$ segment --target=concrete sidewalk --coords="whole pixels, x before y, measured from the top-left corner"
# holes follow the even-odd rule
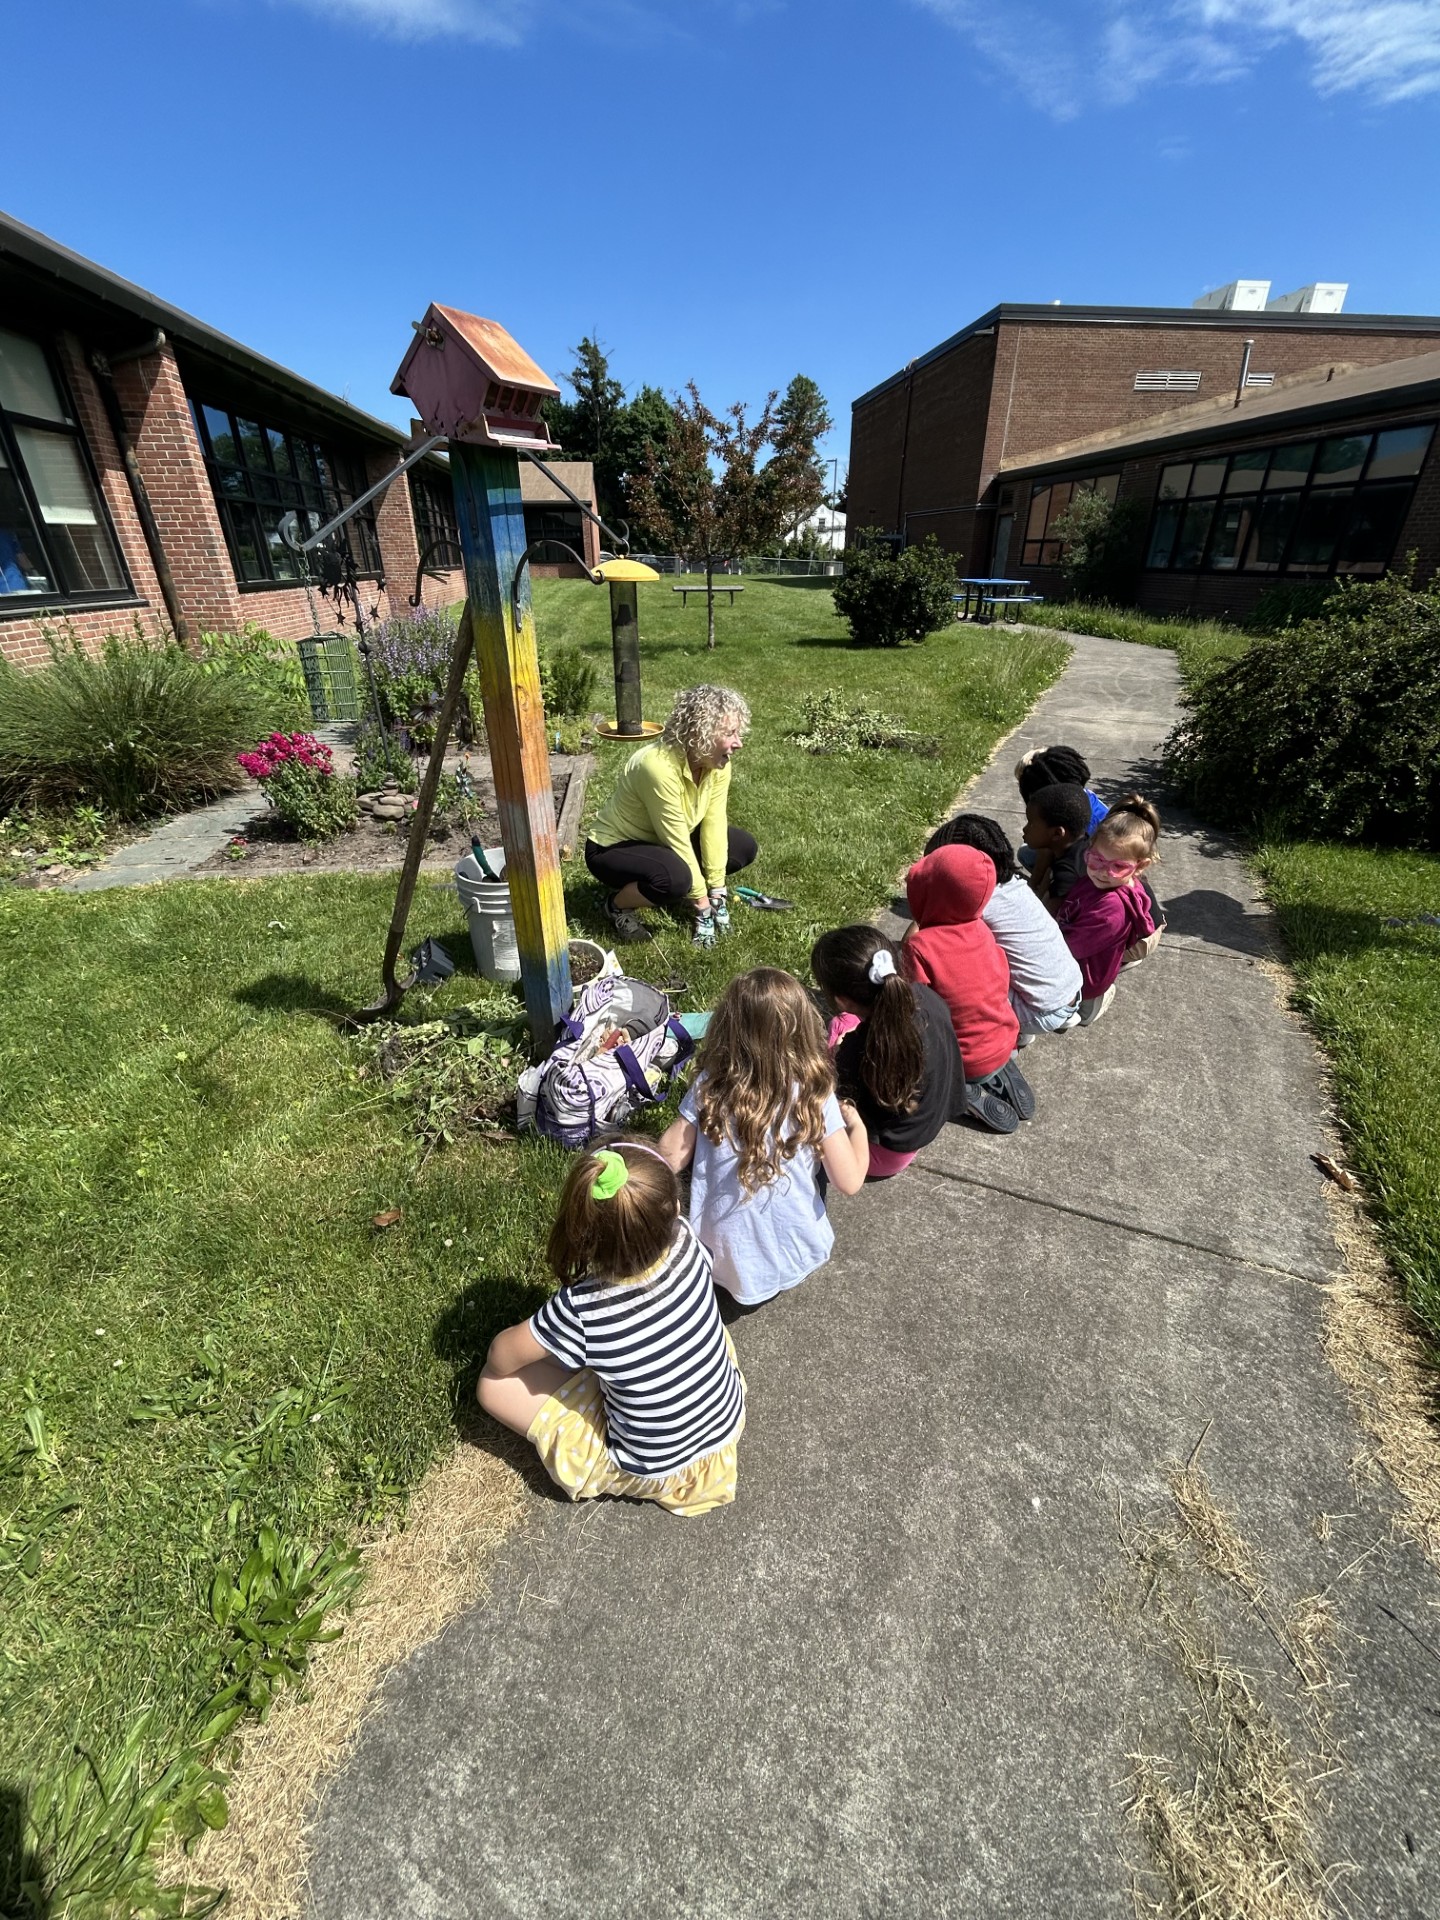
[[[393,1676],[348,1768],[331,1786],[313,1828],[312,1912],[320,1920],[655,1916],[1119,1916],[1133,1913],[1125,1783],[1137,1751],[1172,1757],[1188,1785],[1197,1698],[1160,1626],[1164,1559],[1137,1575],[1120,1535],[1147,1515],[1174,1523],[1163,1471],[1205,1437],[1200,1463],[1268,1574],[1274,1620],[1301,1597],[1326,1591],[1339,1619],[1324,1741],[1274,1635],[1227,1582],[1197,1577],[1184,1618],[1250,1678],[1316,1787],[1316,1845],[1325,1864],[1348,1863],[1333,1909],[1377,1918],[1440,1914],[1436,1759],[1440,1725],[1440,1586],[1419,1554],[1392,1534],[1388,1490],[1350,1472],[1363,1438],[1321,1347],[1321,1285],[1338,1264],[1311,1150],[1323,1144],[1324,1107],[1315,1057],[1265,966],[1273,929],[1244,868],[1227,846],[1174,816],[1156,881],[1171,931],[1097,1027],[1028,1050],[1038,1119],[1009,1140],[951,1127],[906,1176],[833,1204],[838,1246],[828,1269],[735,1329],[752,1396],[736,1507],[690,1525],[635,1506],[548,1502],[502,1553],[491,1597]],[[1082,638],[1070,667],[966,800],[1019,832],[1012,764],[1025,745],[1068,740],[1090,757],[1102,793],[1156,786],[1154,755],[1176,712],[1170,654]]]

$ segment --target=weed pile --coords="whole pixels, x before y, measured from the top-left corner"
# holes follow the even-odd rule
[[[511,1002],[458,1008],[436,1020],[420,1023],[380,1022],[360,1030],[354,1045],[362,1058],[355,1075],[360,1082],[378,1077],[392,1101],[410,1110],[412,1127],[426,1159],[439,1146],[452,1144],[463,1131],[481,1131],[511,1138],[517,1077],[530,1063],[528,1031],[523,1017]]]
[[[799,726],[787,736],[806,752],[817,754],[839,754],[864,749],[891,749],[935,758],[941,751],[941,743],[935,736],[925,735],[893,719],[863,700],[851,699],[831,689],[819,694],[806,696],[801,705]]]

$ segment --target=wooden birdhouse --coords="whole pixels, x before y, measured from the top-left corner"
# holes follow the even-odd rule
[[[546,452],[555,448],[539,410],[546,401],[559,399],[559,388],[499,323],[437,304],[430,305],[392,382],[391,392],[408,396],[428,431],[464,443]]]

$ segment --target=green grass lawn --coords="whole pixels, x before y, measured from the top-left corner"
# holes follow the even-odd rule
[[[309,1637],[349,1578],[344,1552],[390,1516],[449,1437],[490,1335],[543,1295],[542,1234],[566,1159],[546,1145],[467,1138],[423,1162],[403,1112],[355,1069],[356,1051],[332,1020],[374,993],[394,879],[336,877],[223,880],[92,895],[0,891],[0,1047],[7,1064],[0,1153],[0,1912],[147,1914],[139,1856],[164,1800],[184,1819],[219,1814],[203,1770],[222,1718],[302,1667]],[[711,677],[744,691],[756,724],[736,767],[731,816],[762,841],[756,883],[797,902],[793,915],[736,914],[735,932],[713,956],[694,953],[682,931],[632,953],[637,972],[681,971],[704,1007],[732,972],[763,961],[803,970],[816,932],[874,910],[958,788],[1061,668],[1066,650],[1048,636],[954,629],[900,652],[854,650],[822,585],[750,583],[737,606],[718,610],[719,649],[705,653],[703,605],[682,610],[664,586],[641,591],[646,712],[662,718],[674,689]],[[804,756],[784,740],[804,692],[829,687],[861,697],[943,739],[941,755]],[[535,600],[542,639],[580,644],[610,675],[607,595],[583,582],[539,582]],[[23,1902],[2,1844],[26,1801],[41,1830],[36,1876],[73,1894],[88,1878],[95,1898]],[[418,891],[410,938],[435,934],[468,969],[468,940],[454,895],[429,880]],[[463,970],[431,1002],[414,995],[405,1009],[415,1019],[476,999],[481,985]],[[567,874],[573,928],[598,933],[598,895],[581,867]],[[602,798],[625,749],[604,747],[592,799]],[[399,1207],[400,1224],[377,1232],[372,1216]]]
[[[1336,1105],[1389,1253],[1413,1307],[1440,1349],[1440,927],[1386,927],[1385,920],[1440,913],[1440,857],[1357,846],[1287,843],[1258,845],[1251,851],[1279,917],[1299,984],[1301,1004],[1332,1065]],[[1251,636],[1216,623],[1154,618],[1135,610],[1075,604],[1026,609],[1027,623],[1174,649],[1188,686],[1243,654]]]
[[[1350,1156],[1365,1182],[1390,1254],[1414,1308],[1440,1346],[1440,926],[1385,924],[1440,913],[1440,856],[1306,843],[1262,847],[1256,858],[1282,926],[1300,987],[1301,1003],[1330,1059]]]

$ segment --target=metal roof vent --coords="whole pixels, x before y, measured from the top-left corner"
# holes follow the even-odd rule
[[[1200,387],[1202,376],[1200,370],[1152,370],[1137,372],[1134,377],[1133,392],[1140,393],[1196,392]]]
[[[1316,282],[1290,293],[1277,296],[1267,302],[1267,311],[1310,313],[1338,313],[1342,311],[1349,283],[1326,283]]]
[[[1265,308],[1272,283],[1268,280],[1235,280],[1225,286],[1203,294],[1192,302],[1192,308],[1199,309],[1247,311],[1257,311]]]

